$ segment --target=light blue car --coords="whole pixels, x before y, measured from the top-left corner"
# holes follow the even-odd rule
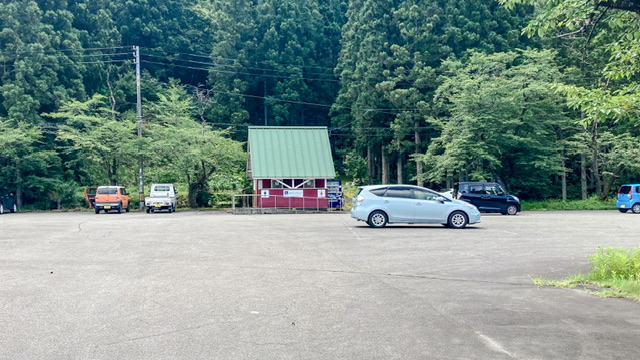
[[[640,184],[625,184],[620,187],[618,191],[616,206],[620,212],[625,213],[630,209],[633,213],[640,214]]]
[[[425,188],[409,185],[378,185],[374,186],[363,186],[359,188],[357,193],[353,200],[353,206],[350,216],[360,221],[365,221],[371,227],[380,228],[393,223],[406,223],[441,224],[454,228],[463,228],[469,224],[480,223],[481,214],[478,209],[468,202],[447,198],[432,190]]]

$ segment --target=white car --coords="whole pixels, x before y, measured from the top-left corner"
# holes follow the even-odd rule
[[[374,186],[361,186],[353,200],[353,207],[351,211],[351,217],[366,222],[372,227],[380,228],[393,223],[410,223],[441,224],[454,228],[463,228],[469,224],[480,223],[481,215],[478,209],[470,203],[453,199],[449,199],[430,189],[409,185],[376,185]]]
[[[145,207],[147,213],[163,210],[166,210],[170,213],[176,211],[177,205],[177,191],[173,185],[174,184],[152,184],[151,187],[150,196],[145,198]]]

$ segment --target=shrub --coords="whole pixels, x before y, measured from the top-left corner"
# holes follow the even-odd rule
[[[619,248],[606,248],[599,247],[598,252],[588,257],[592,267],[592,271],[588,275],[589,279],[594,281],[605,280],[640,280],[640,246],[634,250],[630,250]]]

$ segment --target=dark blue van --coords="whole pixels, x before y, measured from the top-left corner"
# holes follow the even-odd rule
[[[625,184],[620,187],[618,191],[617,198],[616,206],[620,212],[625,213],[630,209],[633,213],[640,214],[640,184]]]
[[[4,211],[9,211],[13,213],[17,212],[17,207],[15,195],[4,188],[0,188],[0,214],[6,213]]]
[[[515,215],[521,211],[521,205],[518,197],[508,194],[498,183],[478,182],[462,182],[455,183],[452,192],[455,199],[466,201],[476,206],[482,212],[489,212],[500,213],[504,215]]]

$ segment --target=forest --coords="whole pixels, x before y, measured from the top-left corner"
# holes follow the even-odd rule
[[[621,183],[640,181],[640,137],[638,72],[640,68],[640,1],[626,0],[62,0],[3,0],[0,8],[0,187],[15,193],[20,208],[46,209],[82,206],[78,195],[84,187],[113,184],[137,188],[142,166],[146,186],[153,182],[172,182],[187,188],[190,207],[210,206],[215,191],[248,189],[245,173],[247,129],[250,125],[328,127],[339,178],[355,184],[410,183],[441,190],[460,180],[496,181],[523,199],[607,199]]]

